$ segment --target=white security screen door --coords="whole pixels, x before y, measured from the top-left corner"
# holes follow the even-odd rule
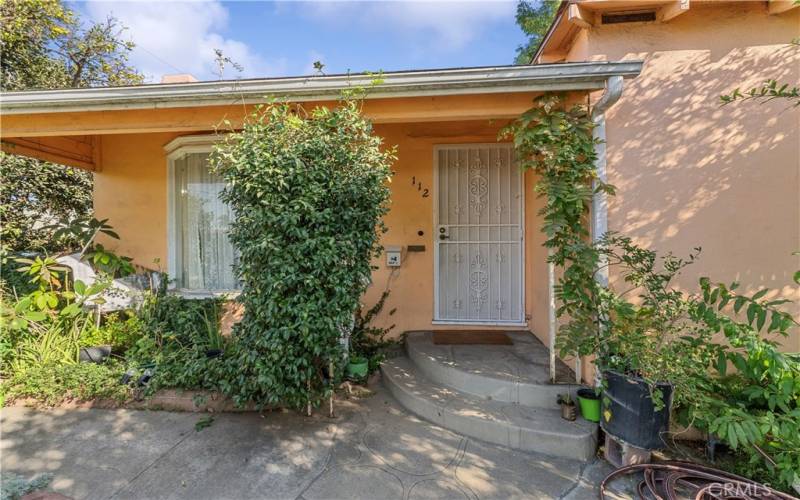
[[[523,202],[522,177],[516,162],[513,148],[510,144],[466,145],[440,146],[435,149],[435,165],[437,180],[435,227],[436,290],[435,319],[441,321],[487,324],[524,323],[523,293]]]

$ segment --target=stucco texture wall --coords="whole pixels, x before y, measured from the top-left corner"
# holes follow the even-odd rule
[[[384,138],[387,145],[397,145],[399,158],[393,169],[396,173],[390,185],[392,193],[391,210],[385,220],[389,230],[383,237],[382,244],[403,246],[402,267],[388,269],[383,258],[375,262],[377,269],[363,302],[370,308],[387,288],[391,292],[382,314],[375,319],[375,325],[386,327],[395,324],[392,334],[395,338],[407,330],[432,329],[434,292],[433,231],[434,174],[433,147],[440,144],[479,143],[495,142],[499,130],[507,121],[474,120],[460,121],[390,124],[375,125],[376,133]],[[136,263],[146,267],[167,269],[167,162],[163,147],[178,135],[174,133],[105,135],[102,139],[102,170],[95,175],[95,207],[98,217],[108,218],[122,238],[118,241],[106,239],[103,241],[122,254],[134,257]],[[541,203],[533,194],[534,177],[530,173],[525,178],[526,288],[526,313],[530,318],[528,326],[546,343],[547,321],[546,256],[536,214]],[[430,190],[431,196],[423,198],[417,187],[411,184],[412,176]],[[407,245],[424,245],[426,251],[407,253]],[[396,309],[395,315],[387,315],[391,309]]]
[[[666,23],[641,23],[601,26],[586,30],[573,46],[569,60],[644,59],[644,70],[638,78],[627,82],[623,98],[607,113],[608,179],[619,191],[609,202],[609,228],[634,236],[640,243],[661,251],[685,255],[694,247],[703,247],[700,261],[686,270],[678,283],[687,290],[695,290],[698,277],[708,276],[717,281],[740,281],[748,293],[767,286],[787,298],[800,302],[800,290],[792,281],[792,273],[800,267],[800,257],[791,254],[800,249],[800,108],[792,108],[786,100],[768,103],[742,102],[720,107],[719,96],[738,87],[749,88],[771,78],[796,84],[800,79],[800,47],[789,42],[800,35],[800,8],[775,16],[768,16],[766,2],[746,2],[717,5],[692,3],[690,10]],[[796,331],[783,344],[788,351],[800,351],[800,334]],[[793,304],[790,311],[800,318],[800,303]],[[612,283],[620,277],[612,273]]]

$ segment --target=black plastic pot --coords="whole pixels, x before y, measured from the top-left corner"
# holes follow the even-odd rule
[[[607,370],[603,375],[606,385],[603,395],[601,426],[605,432],[621,441],[642,449],[651,450],[663,448],[665,443],[662,438],[669,429],[670,407],[671,409],[673,387],[667,383],[659,384],[655,387],[661,391],[665,405],[661,410],[657,411],[650,395],[650,388],[644,380]]]
[[[82,362],[101,363],[102,362],[111,355],[112,346],[108,345],[104,345],[102,346],[82,347],[79,352],[79,361]]]

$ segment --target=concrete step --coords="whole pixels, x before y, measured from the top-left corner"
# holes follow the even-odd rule
[[[420,373],[407,357],[400,357],[386,360],[381,367],[384,382],[395,398],[409,411],[440,426],[470,437],[520,450],[543,453],[553,456],[588,461],[594,457],[597,444],[597,425],[581,419],[571,422],[561,419],[559,410],[528,407],[516,404],[477,398],[432,381]]]
[[[520,404],[531,407],[557,409],[557,396],[568,391],[568,386],[549,384],[549,359],[546,348],[532,334],[525,332],[508,332],[514,346],[472,345],[437,345],[433,343],[432,332],[410,332],[406,338],[406,349],[409,357],[427,378],[435,382],[483,399]]]

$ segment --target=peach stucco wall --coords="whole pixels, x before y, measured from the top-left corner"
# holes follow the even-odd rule
[[[385,220],[389,230],[383,237],[382,244],[403,246],[402,264],[401,268],[387,268],[383,259],[376,262],[378,268],[363,303],[369,308],[387,287],[391,291],[383,313],[374,323],[381,326],[396,325],[392,335],[398,336],[404,331],[432,328],[434,289],[433,234],[433,205],[435,194],[424,199],[411,183],[412,175],[433,193],[433,149],[435,145],[445,144],[494,142],[504,121],[474,120],[376,125],[376,133],[382,136],[386,144],[398,146],[398,160],[394,167],[395,175],[390,185],[392,191],[391,210]],[[102,168],[95,176],[95,207],[98,217],[108,218],[121,236],[120,241],[104,241],[122,253],[135,258],[136,263],[151,268],[156,267],[154,260],[159,259],[161,269],[167,269],[167,163],[163,146],[179,134],[173,133],[104,135],[102,139]],[[533,177],[528,175],[526,181],[526,263],[526,312],[530,319],[528,328],[533,330],[546,342],[547,322],[546,269],[545,256],[536,216],[540,201],[532,194]],[[425,252],[406,253],[407,245],[425,245]],[[394,308],[397,312],[389,318],[386,313]]]
[[[581,31],[570,51],[569,60],[599,60],[644,59],[644,70],[638,78],[628,81],[622,98],[607,114],[608,180],[619,189],[609,204],[609,229],[621,231],[660,251],[685,255],[695,246],[702,246],[701,260],[686,270],[679,285],[694,291],[697,277],[706,275],[717,281],[739,280],[748,292],[769,286],[792,300],[800,301],[800,289],[791,281],[792,273],[800,267],[800,257],[791,254],[800,249],[800,109],[780,101],[764,104],[746,102],[720,107],[719,95],[738,87],[749,88],[771,78],[796,84],[800,79],[800,47],[788,43],[800,35],[800,8],[775,16],[767,15],[767,2],[709,4],[692,2],[690,10],[666,23],[640,23],[600,26]],[[800,335],[796,332],[784,344],[787,350],[800,352]],[[800,318],[800,303],[793,304],[790,311]]]

